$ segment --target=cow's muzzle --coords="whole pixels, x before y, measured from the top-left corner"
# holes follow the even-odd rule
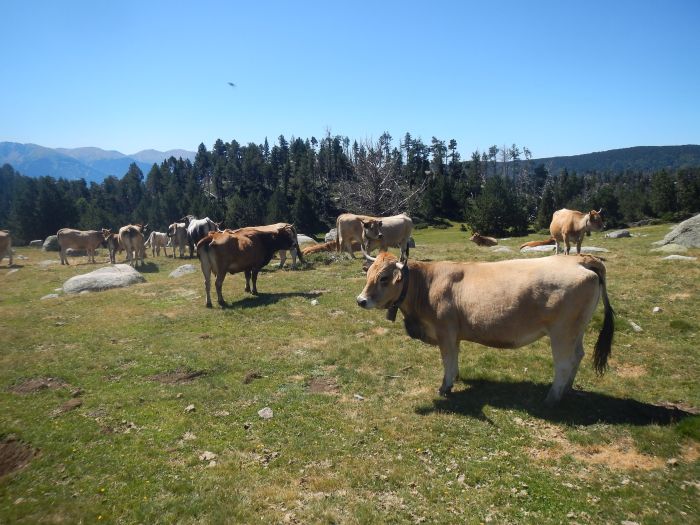
[[[367,308],[368,302],[366,298],[364,296],[360,295],[356,298],[357,302],[358,306],[359,306],[363,308]]]

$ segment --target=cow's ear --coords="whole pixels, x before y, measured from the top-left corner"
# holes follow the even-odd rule
[[[401,282],[402,278],[402,274],[401,270],[397,267],[394,271],[393,273],[393,277],[392,282],[395,284]]]

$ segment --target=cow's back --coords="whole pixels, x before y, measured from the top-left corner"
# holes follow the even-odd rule
[[[550,226],[550,233],[556,240],[562,240],[563,236],[575,231],[577,227],[577,223],[581,221],[585,215],[581,212],[575,210],[561,209],[554,212]]]

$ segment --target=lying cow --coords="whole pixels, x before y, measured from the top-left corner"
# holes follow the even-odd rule
[[[69,265],[66,250],[70,249],[79,250],[86,250],[89,262],[95,263],[95,253],[97,248],[104,243],[104,237],[102,231],[92,230],[83,231],[69,228],[62,228],[57,233],[57,239],[60,249],[60,259],[62,265]]]
[[[11,233],[7,230],[0,230],[0,262],[4,257],[8,257],[9,261],[8,266],[13,266],[13,256],[11,242]]]
[[[549,238],[551,239],[536,241],[532,241],[526,242],[521,245],[519,249],[521,250],[526,247],[533,247],[551,245],[555,245],[557,241],[553,238]]]
[[[470,240],[479,246],[484,246],[489,247],[494,246],[498,244],[498,240],[492,237],[484,236],[477,232],[473,232],[475,233],[470,237]]]
[[[130,224],[120,228],[119,233],[119,242],[123,245],[126,252],[127,261],[131,266],[136,267],[140,258],[143,267],[145,255],[144,234],[148,225]]]
[[[190,247],[190,257],[193,257],[193,247],[210,232],[216,232],[220,231],[220,223],[216,223],[209,218],[197,219],[194,216],[188,215],[181,220],[186,224],[188,239],[188,243]]]
[[[564,242],[565,246],[565,254],[569,255],[571,242],[575,241],[578,255],[580,251],[584,235],[590,235],[590,231],[601,231],[604,226],[601,214],[602,208],[597,211],[593,210],[585,214],[579,211],[574,210],[562,209],[554,212],[550,227],[551,236],[555,239],[556,243],[555,253],[558,254],[560,250],[559,242]]]
[[[550,338],[554,363],[554,381],[545,401],[554,404],[571,388],[584,352],[583,343],[584,333],[601,296],[604,304],[604,322],[596,343],[593,357],[595,370],[601,375],[606,368],[614,331],[614,315],[607,295],[605,265],[598,259],[589,255],[573,258],[550,257],[481,263],[417,262],[401,263],[392,255],[382,252],[368,269],[366,286],[357,298],[359,307],[388,309],[387,318],[394,321],[397,309],[402,311],[407,335],[440,347],[444,369],[444,377],[439,392],[442,396],[450,393],[458,373],[459,342],[465,340],[496,348],[516,348],[532,343],[547,334]]]
[[[275,225],[243,228],[236,230],[225,230],[221,232],[211,232],[198,243],[197,250],[205,282],[206,306],[211,308],[210,285],[211,272],[216,276],[215,285],[219,304],[223,307],[227,306],[222,295],[222,287],[226,274],[244,272],[246,280],[245,291],[257,295],[257,276],[259,271],[270,262],[275,252],[286,249],[298,248],[297,233],[294,227],[289,224],[282,223]],[[304,262],[300,252],[298,257]],[[250,285],[252,276],[252,290]]]
[[[186,226],[185,222],[177,222],[170,224],[167,234],[171,241],[173,249],[173,258],[176,258],[175,250],[176,246],[179,250],[180,258],[184,258],[185,247],[189,245],[190,247],[190,254],[192,254],[194,250],[194,246],[189,243]]]
[[[152,251],[152,256],[160,255],[160,249],[163,248],[164,253],[166,257],[168,257],[167,252],[168,234],[160,232],[152,231],[147,240],[144,246],[147,247],[151,247]]]
[[[387,251],[388,247],[398,247],[401,251],[401,260],[407,260],[409,253],[409,242],[413,229],[413,220],[404,213],[394,216],[362,220],[362,236],[361,243],[364,248],[363,254],[370,253],[375,248],[379,248],[380,251]]]

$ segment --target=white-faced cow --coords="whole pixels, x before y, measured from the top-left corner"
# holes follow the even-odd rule
[[[11,241],[11,233],[7,230],[0,230],[0,262],[4,257],[8,257],[9,261],[8,266],[13,266],[13,257]]]
[[[119,242],[123,245],[126,252],[127,261],[132,267],[137,267],[139,259],[143,267],[145,257],[144,234],[147,229],[147,225],[133,224],[120,227],[119,234]]]
[[[168,235],[165,233],[154,231],[152,231],[149,236],[145,244],[146,247],[151,247],[153,257],[160,255],[160,249],[162,248],[166,257],[168,257],[167,252]]]
[[[185,248],[189,244],[186,225],[185,222],[177,222],[170,224],[167,234],[170,237],[173,249],[173,258],[175,258],[175,248],[178,247],[180,258],[184,258]],[[190,254],[193,254],[193,245],[190,245]]]
[[[397,309],[402,310],[407,335],[440,347],[444,370],[444,377],[439,391],[443,396],[449,393],[458,374],[459,341],[465,340],[496,348],[516,348],[529,344],[546,335],[550,338],[554,364],[554,380],[545,402],[554,404],[571,388],[584,352],[583,343],[584,333],[601,296],[604,304],[604,322],[596,343],[593,358],[595,370],[601,374],[606,368],[614,331],[614,318],[606,290],[606,269],[599,259],[588,255],[572,258],[550,257],[481,263],[419,262],[402,263],[389,253],[380,253],[368,270],[366,285],[357,298],[358,305],[364,308],[388,309],[387,319],[394,320]]]
[[[210,232],[214,232],[221,231],[219,227],[221,223],[216,223],[209,218],[197,219],[194,216],[188,215],[181,220],[186,224],[189,245],[190,247],[190,257],[193,257],[193,247],[197,246],[199,241],[203,238]]]
[[[279,227],[274,225],[260,227],[249,227],[236,230],[226,230],[219,232],[211,232],[198,243],[197,249],[205,282],[206,306],[211,308],[210,286],[211,272],[216,276],[215,284],[218,301],[222,308],[226,306],[222,293],[222,286],[227,272],[233,274],[241,272],[245,272],[246,284],[245,291],[257,294],[257,276],[259,271],[268,264],[275,252],[285,249],[298,248],[297,234],[295,228],[289,224],[280,223]],[[299,258],[304,262],[300,253]],[[252,289],[250,283],[252,277]]]
[[[88,262],[95,263],[95,253],[97,248],[104,243],[104,237],[102,231],[92,230],[83,231],[69,228],[62,228],[57,233],[57,238],[60,249],[60,259],[62,265],[69,265],[66,250],[70,249],[79,250],[85,250],[88,257]]]
[[[555,239],[556,243],[555,253],[558,254],[560,250],[559,242],[564,242],[566,255],[570,254],[570,245],[573,240],[576,244],[577,252],[579,255],[584,235],[590,235],[590,231],[601,231],[604,226],[601,214],[602,208],[597,211],[593,210],[585,214],[579,211],[574,210],[562,209],[554,212],[550,227],[551,236]]]

